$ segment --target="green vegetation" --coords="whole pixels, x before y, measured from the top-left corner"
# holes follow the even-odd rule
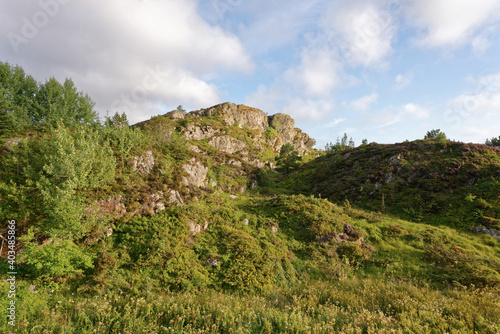
[[[280,153],[277,159],[277,164],[284,173],[288,173],[293,170],[297,169],[300,165],[301,158],[298,153],[289,142],[281,147]]]
[[[489,146],[500,147],[500,135],[498,138],[492,137],[494,138],[488,139],[486,140],[485,144]]]
[[[343,139],[337,138],[337,139],[335,144],[329,143],[327,143],[325,147],[325,152],[326,150],[327,154],[331,154],[338,151],[342,151],[347,149],[350,148],[355,148],[355,144],[351,137],[348,141],[348,137],[346,133],[343,134],[345,135],[341,138]],[[363,144],[365,144],[365,140],[363,140]]]
[[[16,219],[17,247],[16,333],[471,333],[498,333],[500,329],[500,239],[487,234],[472,233],[469,228],[479,226],[500,230],[500,149],[491,146],[450,142],[436,130],[428,139],[391,145],[364,144],[356,148],[346,135],[326,152],[312,151],[301,160],[292,144],[283,145],[278,155],[256,130],[226,125],[219,116],[175,120],[161,115],[130,127],[126,115],[117,113],[100,124],[94,116],[93,103],[68,85],[66,92],[53,80],[41,86],[19,68],[3,64],[0,95],[0,127],[4,142],[0,155],[0,215],[2,235],[6,235],[7,219]],[[228,153],[209,145],[210,139],[188,139],[189,130],[203,135],[211,131],[240,140],[247,152]],[[46,92],[43,121],[25,122],[20,115],[28,115],[41,105],[28,105],[28,87]],[[7,281],[1,280],[0,308],[6,310],[9,304]],[[90,108],[82,119],[80,109],[65,107],[85,102]],[[205,174],[202,185],[193,185],[193,174]],[[269,127],[263,136],[272,142],[278,135]],[[0,274],[5,278],[9,262],[0,261]],[[3,321],[0,326],[3,333],[13,330]]]

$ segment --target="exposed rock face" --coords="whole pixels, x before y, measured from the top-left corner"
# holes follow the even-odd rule
[[[185,117],[185,116],[182,112],[177,110],[173,110],[164,115],[172,119],[176,120],[180,119],[184,119]]]
[[[221,151],[231,154],[242,150],[246,148],[246,144],[239,140],[235,138],[228,136],[217,136],[219,137],[215,137],[208,143],[212,146]]]
[[[168,201],[170,204],[183,205],[184,203],[184,201],[179,192],[174,190],[170,190],[168,193]]]
[[[304,133],[298,128],[294,128],[296,122],[288,115],[280,113],[269,117],[269,125],[277,131],[278,135],[278,140],[274,144],[275,150],[279,151],[282,146],[287,143],[292,144],[299,154],[302,155],[310,150],[314,146],[314,141],[308,135]]]
[[[184,135],[187,139],[200,140],[207,139],[212,137],[218,133],[218,131],[208,126],[198,126],[194,124],[188,124],[185,133],[184,131]]]
[[[154,166],[155,163],[152,151],[148,151],[140,157],[134,157],[132,161],[132,165],[133,171],[138,171],[136,172],[140,175],[148,175],[151,171]]]
[[[144,211],[148,213],[153,215],[165,209],[165,206],[162,200],[163,200],[164,194],[162,191],[160,191],[147,195],[146,200],[142,207]]]
[[[311,150],[315,143],[314,140],[304,133],[299,129],[295,128],[296,133],[293,140],[291,144],[292,144],[297,152],[301,155],[305,154]]]
[[[119,195],[120,196],[112,197],[102,200],[95,203],[98,209],[98,213],[97,214],[101,217],[105,215],[114,219],[118,219],[122,217],[126,214],[126,208],[123,202],[123,196]]]
[[[182,181],[182,185],[187,186],[203,187],[205,184],[206,176],[208,171],[208,167],[206,167],[202,164],[194,159],[191,159],[191,163],[181,166],[188,175],[188,176],[183,177]]]
[[[227,102],[209,108],[191,112],[186,115],[178,115],[173,111],[166,115],[172,118],[175,117],[201,117],[216,116],[221,117],[227,125],[237,125],[241,128],[246,127],[253,130],[259,130],[261,133],[255,134],[254,143],[257,147],[262,147],[266,142],[271,145],[274,150],[278,152],[283,145],[287,143],[291,143],[300,155],[307,153],[314,145],[314,140],[300,130],[294,127],[296,122],[288,115],[280,113],[269,117],[261,110],[243,105],[238,105]],[[189,124],[184,132],[184,136],[188,139],[198,140],[202,140],[214,137],[219,131],[209,126],[201,126],[197,124]],[[231,143],[227,138],[221,138],[213,140],[210,144],[217,148],[222,147],[222,151],[229,153],[233,153],[243,149],[241,144],[235,145],[237,139],[233,139]],[[278,134],[278,138],[266,138],[264,135],[268,127],[274,128]]]
[[[188,224],[190,231],[193,236],[200,233],[208,228],[209,224],[208,220],[204,222],[204,225],[198,224],[192,221],[191,220]]]
[[[208,266],[211,267],[217,267],[218,265],[218,259],[216,258],[209,258],[208,260],[207,258],[207,262],[206,260]]]
[[[190,116],[221,116],[228,125],[234,125],[236,122],[240,128],[247,127],[250,129],[256,129],[265,132],[268,126],[268,120],[266,114],[261,110],[243,105],[238,105],[228,102],[205,109],[202,109],[198,111],[194,111],[189,113]]]
[[[500,231],[490,228],[490,229],[487,228],[482,226],[479,226],[475,227],[470,229],[470,230],[475,233],[482,234],[486,234],[490,235],[495,238],[500,239]]]

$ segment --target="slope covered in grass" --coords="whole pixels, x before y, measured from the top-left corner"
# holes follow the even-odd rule
[[[391,213],[408,220],[430,222],[443,225],[468,228],[482,224],[494,228],[500,228],[500,149],[478,144],[468,144],[428,139],[389,145],[372,144],[335,152],[315,160],[303,166],[300,171],[287,177],[282,184],[293,192],[311,194],[329,199],[333,202],[342,203],[347,199],[353,204],[366,209]]]

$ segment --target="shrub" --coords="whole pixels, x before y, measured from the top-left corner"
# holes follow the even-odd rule
[[[40,280],[52,279],[81,273],[86,269],[93,267],[93,257],[81,247],[77,245],[71,240],[54,238],[51,242],[43,245],[38,245],[34,240],[34,230],[30,229],[28,233],[19,239],[23,244],[23,252],[20,253],[19,262],[25,264],[25,268],[31,275]]]

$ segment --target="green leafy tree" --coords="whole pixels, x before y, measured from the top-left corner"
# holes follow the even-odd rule
[[[120,160],[122,168],[125,164],[125,160],[131,158],[131,151],[135,148],[142,145],[146,141],[146,137],[140,129],[136,128],[131,128],[128,124],[128,120],[125,113],[120,114],[116,112],[113,117],[106,119],[106,127],[103,131],[104,137],[115,152],[116,156]]]
[[[46,127],[53,127],[61,119],[66,126],[87,125],[96,125],[98,122],[98,115],[94,108],[95,103],[86,95],[77,91],[76,87],[71,79],[66,79],[62,86],[56,79],[52,78],[40,86],[37,96],[37,108],[34,117],[34,125],[40,125]]]
[[[5,102],[8,106],[8,113],[12,121],[11,127],[13,131],[24,130],[32,127],[34,113],[36,105],[36,97],[38,90],[38,83],[30,76],[25,74],[24,70],[18,66],[12,66],[7,63],[0,62],[0,87],[2,87],[4,91],[2,94]]]
[[[280,169],[286,173],[288,173],[292,170],[296,169],[300,166],[300,162],[303,158],[298,155],[298,153],[290,143],[287,143],[281,147],[280,154],[277,160],[277,164]]]
[[[6,137],[13,129],[13,122],[11,118],[11,114],[9,111],[11,107],[9,99],[7,90],[0,85],[0,138]]]
[[[494,138],[488,139],[486,140],[485,144],[489,146],[498,147],[500,147],[500,135],[498,138],[492,137]]]
[[[435,141],[436,143],[441,144],[446,144],[447,140],[447,138],[444,132],[440,132],[442,131],[439,129],[434,129],[429,131],[428,131],[425,136],[424,139],[431,139]]]

